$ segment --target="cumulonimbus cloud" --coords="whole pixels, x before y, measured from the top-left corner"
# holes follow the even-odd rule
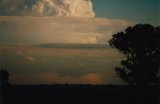
[[[15,44],[26,43],[34,44],[43,43],[95,43],[106,43],[109,38],[111,38],[112,34],[128,26],[130,23],[124,20],[112,20],[105,18],[94,18],[95,14],[93,10],[92,1],[90,0],[13,0],[0,0],[0,43],[17,43]]]
[[[0,3],[0,15],[23,15],[46,16],[59,16],[76,17],[95,17],[95,13],[94,13],[92,4],[91,0],[13,0],[1,0]]]
[[[114,33],[119,31],[125,28],[130,25],[130,23],[124,20],[112,20],[100,18],[73,18],[69,17],[69,18],[64,17],[58,18],[60,17],[31,17],[25,16],[27,17],[17,16],[0,16],[0,43],[5,43],[28,44],[32,44],[53,43],[95,43],[106,43],[110,39],[113,34]]]

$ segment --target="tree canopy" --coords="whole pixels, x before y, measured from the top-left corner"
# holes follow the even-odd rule
[[[131,84],[153,84],[158,83],[159,77],[160,79],[160,27],[155,27],[151,25],[147,24],[138,24],[134,26],[126,28],[125,31],[121,32],[119,32],[113,35],[111,40],[109,40],[109,43],[111,47],[117,48],[120,52],[121,53],[125,55],[126,59],[121,61],[121,67],[117,67],[115,68],[117,72],[121,79]]]

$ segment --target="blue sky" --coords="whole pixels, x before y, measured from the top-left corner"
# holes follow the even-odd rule
[[[158,0],[93,0],[93,5],[95,13],[96,11],[96,16],[99,17],[103,17],[113,19],[124,19],[126,20],[135,22],[140,23],[149,23],[154,25],[158,25],[160,24],[159,22],[160,12],[158,12],[160,9],[160,1]]]

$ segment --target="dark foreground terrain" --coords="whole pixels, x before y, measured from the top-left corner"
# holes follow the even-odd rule
[[[3,94],[3,104],[160,104],[160,90],[158,86],[143,87],[119,86],[115,86],[109,85],[111,86],[101,85],[69,85],[65,84],[67,85],[18,85],[10,86],[10,88],[4,93]]]

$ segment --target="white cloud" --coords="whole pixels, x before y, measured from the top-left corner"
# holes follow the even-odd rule
[[[0,9],[3,11],[0,11],[0,15],[26,15],[49,16],[60,16],[77,17],[94,17],[95,15],[95,13],[94,13],[91,0],[13,0],[1,0],[0,3]]]
[[[39,17],[19,16],[0,16],[0,43],[6,43],[27,44],[32,44],[53,43],[102,43],[107,42],[112,35],[112,34],[121,30],[125,28],[130,25],[130,23],[124,20],[112,20],[100,18],[88,18],[68,17]]]
[[[35,12],[37,14],[43,14],[44,6],[43,2],[39,2],[41,1],[38,2],[34,5],[32,7],[33,12]]]

